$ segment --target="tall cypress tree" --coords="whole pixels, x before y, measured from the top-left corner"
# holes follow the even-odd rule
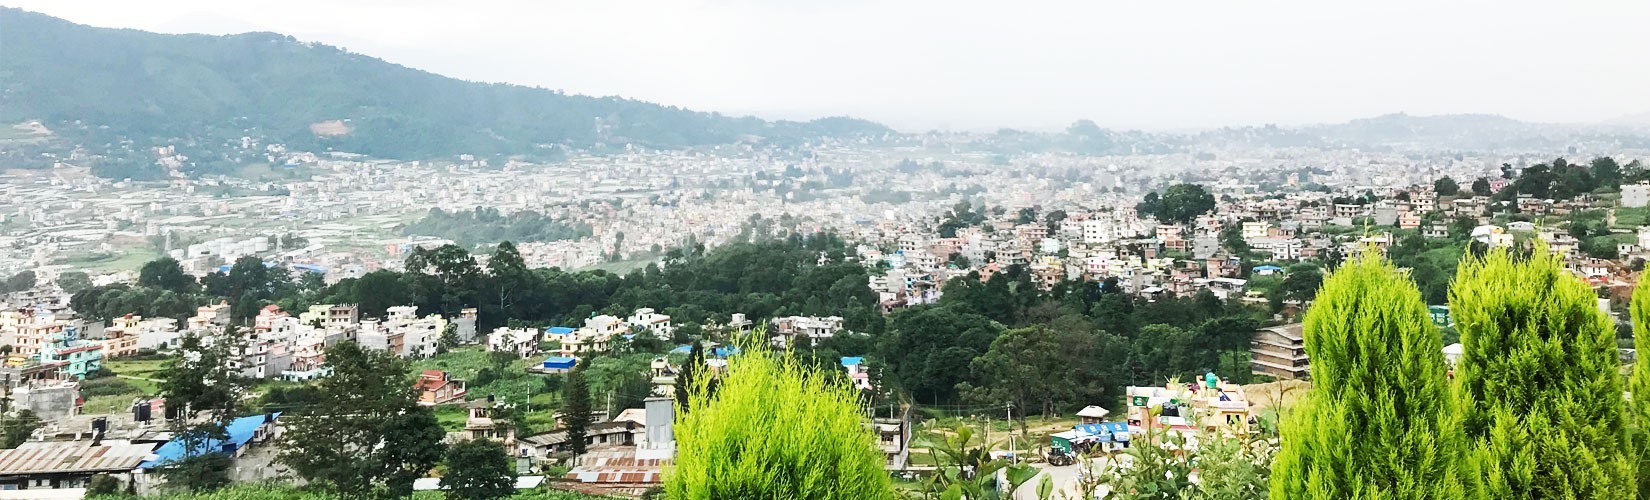
[[[1638,354],[1627,388],[1632,396],[1633,441],[1637,467],[1637,486],[1640,498],[1650,498],[1650,359],[1646,359],[1650,352]],[[1631,296],[1630,313],[1635,348],[1650,347],[1650,279],[1641,278]]]
[[[1539,243],[1528,257],[1497,248],[1481,258],[1464,257],[1451,290],[1451,311],[1465,347],[1456,372],[1464,429],[1473,443],[1465,466],[1476,472],[1475,494],[1482,498],[1633,498],[1636,490],[1636,468],[1632,455],[1612,321],[1597,308],[1595,292],[1584,282],[1563,268],[1562,259]]]
[[[1395,498],[1449,498],[1464,493],[1458,467],[1466,443],[1459,429],[1445,371],[1441,338],[1415,285],[1373,249],[1340,267],[1325,281],[1304,321],[1305,346],[1311,362],[1312,388],[1285,417],[1280,428],[1282,447],[1274,465],[1270,483],[1271,497],[1292,499]]]
[[[587,450],[586,436],[588,428],[592,421],[590,414],[592,404],[589,392],[589,387],[585,372],[585,363],[581,361],[576,367],[567,374],[562,403],[563,422],[566,430],[568,444],[575,456],[584,454]]]

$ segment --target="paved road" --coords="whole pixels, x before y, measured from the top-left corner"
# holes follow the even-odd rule
[[[1015,492],[1015,499],[1020,500],[1038,500],[1037,487],[1045,475],[1051,477],[1054,485],[1054,492],[1050,497],[1056,499],[1081,499],[1077,489],[1077,477],[1079,469],[1079,465],[1052,466],[1045,463],[1035,464],[1043,471]]]

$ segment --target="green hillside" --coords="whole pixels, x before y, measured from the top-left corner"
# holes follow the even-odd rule
[[[115,164],[123,160],[154,169],[140,149],[148,145],[175,144],[195,161],[194,170],[227,172],[236,155],[222,151],[246,136],[284,144],[298,150],[355,152],[383,158],[420,159],[463,154],[482,156],[551,154],[556,145],[579,149],[622,144],[667,148],[724,143],[754,138],[783,143],[827,136],[881,135],[888,129],[875,123],[849,118],[828,118],[802,123],[726,116],[619,98],[568,95],[541,88],[462,81],[278,34],[252,33],[224,36],[159,34],[133,30],[96,28],[18,9],[0,8],[0,123],[10,124],[39,119],[56,134],[59,144],[83,145]]]

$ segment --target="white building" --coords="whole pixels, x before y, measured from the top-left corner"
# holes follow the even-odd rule
[[[1110,221],[1096,218],[1083,221],[1081,225],[1082,231],[1083,242],[1090,245],[1107,243],[1113,240],[1113,229]]]
[[[177,347],[182,336],[177,326],[177,321],[172,318],[149,318],[143,320],[136,325],[138,339],[137,344],[137,349],[168,350]]]
[[[632,326],[645,329],[662,339],[668,339],[673,335],[674,329],[672,325],[670,316],[656,313],[653,308],[642,308],[635,311],[628,321]]]
[[[570,354],[608,350],[613,336],[628,333],[630,328],[627,322],[617,317],[609,315],[601,315],[586,319],[584,327],[580,328],[569,334],[562,340],[562,352]]]
[[[831,338],[842,330],[843,318],[835,316],[825,317],[793,316],[774,319],[771,324],[773,328],[774,344],[781,346],[803,339],[807,339],[809,345],[815,345],[822,339]]]
[[[1641,208],[1650,205],[1650,184],[1640,183],[1621,186],[1621,206],[1625,208]]]
[[[500,326],[487,336],[487,348],[489,352],[513,352],[522,357],[530,356],[539,352],[539,330],[530,328],[513,329]]]

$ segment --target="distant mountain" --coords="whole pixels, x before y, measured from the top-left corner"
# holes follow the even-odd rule
[[[1357,119],[1344,123],[1289,127],[1274,126],[1231,128],[1208,131],[1191,136],[1192,145],[1233,145],[1335,149],[1351,148],[1398,151],[1487,151],[1514,152],[1560,151],[1576,146],[1593,145],[1603,148],[1640,147],[1650,146],[1650,136],[1603,125],[1551,124],[1525,122],[1498,115],[1482,114],[1463,114],[1420,116],[1396,113],[1369,118]]]
[[[1650,112],[1644,112],[1632,114],[1624,115],[1610,120],[1604,123],[1611,125],[1615,125],[1637,127],[1643,127],[1650,126]]]
[[[39,120],[63,140],[91,144],[161,144],[182,139],[210,150],[193,156],[200,161],[229,161],[231,156],[211,149],[247,136],[309,150],[337,150],[389,158],[418,159],[463,154],[483,156],[543,153],[553,146],[585,148],[601,144],[672,148],[758,139],[788,143],[816,138],[880,135],[890,130],[876,123],[846,117],[801,122],[773,121],[700,112],[626,99],[577,96],[539,88],[462,81],[274,33],[250,33],[226,36],[168,35],[132,30],[90,27],[19,9],[0,9],[0,125]]]

